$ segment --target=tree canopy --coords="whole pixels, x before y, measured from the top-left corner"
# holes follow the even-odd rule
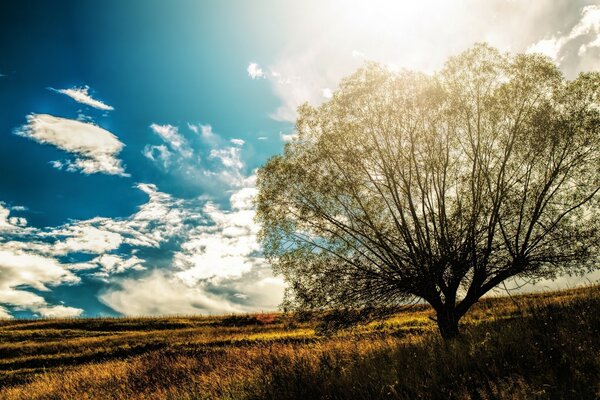
[[[598,258],[600,169],[600,73],[584,73],[569,82],[549,58],[538,54],[504,54],[482,43],[459,55],[449,59],[441,71],[432,75],[409,71],[395,72],[372,62],[342,81],[330,101],[316,107],[306,104],[300,107],[296,124],[297,138],[286,146],[283,154],[273,157],[258,171],[257,219],[262,225],[260,236],[267,257],[289,285],[283,306],[292,310],[353,309],[394,306],[422,298],[435,308],[440,332],[446,339],[458,334],[458,321],[480,297],[510,277],[552,278],[562,273],[579,273],[593,269]]]

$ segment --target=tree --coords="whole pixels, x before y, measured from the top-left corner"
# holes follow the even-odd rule
[[[350,310],[386,309],[419,298],[433,306],[441,335],[447,340],[459,334],[459,320],[482,296],[501,283],[513,277],[552,278],[562,273],[580,273],[593,269],[598,253],[598,193],[600,189],[600,73],[585,73],[571,81],[566,81],[549,58],[535,54],[505,55],[483,43],[447,61],[442,71],[432,75],[407,71],[393,72],[378,64],[369,64],[341,82],[332,99],[318,107],[300,106],[296,123],[297,139],[286,145],[283,155],[273,157],[258,171],[257,219],[262,226],[260,236],[266,256],[289,284],[283,306],[291,310],[345,309]]]

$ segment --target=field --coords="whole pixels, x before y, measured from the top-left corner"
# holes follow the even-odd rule
[[[463,336],[446,344],[439,338],[429,309],[424,306],[403,312],[385,321],[326,336],[315,335],[316,321],[295,322],[280,314],[263,314],[236,316],[0,321],[0,399],[322,399],[567,399],[600,399],[600,286],[556,292],[484,299],[463,320]]]

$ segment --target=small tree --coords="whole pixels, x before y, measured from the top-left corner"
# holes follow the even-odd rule
[[[598,244],[598,193],[600,189],[600,73],[586,73],[567,82],[554,64],[543,55],[504,55],[482,43],[460,55],[449,59],[441,72],[433,75],[404,71],[395,73],[377,64],[369,64],[341,82],[332,100],[316,108],[303,104],[296,123],[297,139],[286,145],[284,154],[272,157],[258,173],[257,219],[262,225],[260,237],[267,257],[289,285],[283,306],[295,310],[344,309],[355,311],[376,308],[388,309],[414,299],[424,299],[434,308],[440,333],[446,339],[458,335],[460,318],[486,293],[510,277],[552,278],[561,273],[580,273],[593,268]]]

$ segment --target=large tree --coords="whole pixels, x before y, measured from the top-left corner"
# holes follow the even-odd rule
[[[257,218],[263,227],[260,235],[266,255],[289,284],[284,304],[288,309],[303,310],[333,309],[360,310],[377,308],[388,309],[418,298],[432,305],[441,335],[446,339],[458,335],[460,318],[485,294],[505,280],[516,277],[551,278],[563,273],[579,273],[595,268],[598,251],[598,213],[600,182],[600,73],[586,73],[568,82],[549,58],[535,54],[508,55],[482,44],[448,60],[441,72],[431,75],[408,71],[394,72],[378,64],[369,64],[341,82],[332,99],[318,107],[300,106],[296,123],[297,139],[286,145],[284,153],[270,159],[258,172]]]

